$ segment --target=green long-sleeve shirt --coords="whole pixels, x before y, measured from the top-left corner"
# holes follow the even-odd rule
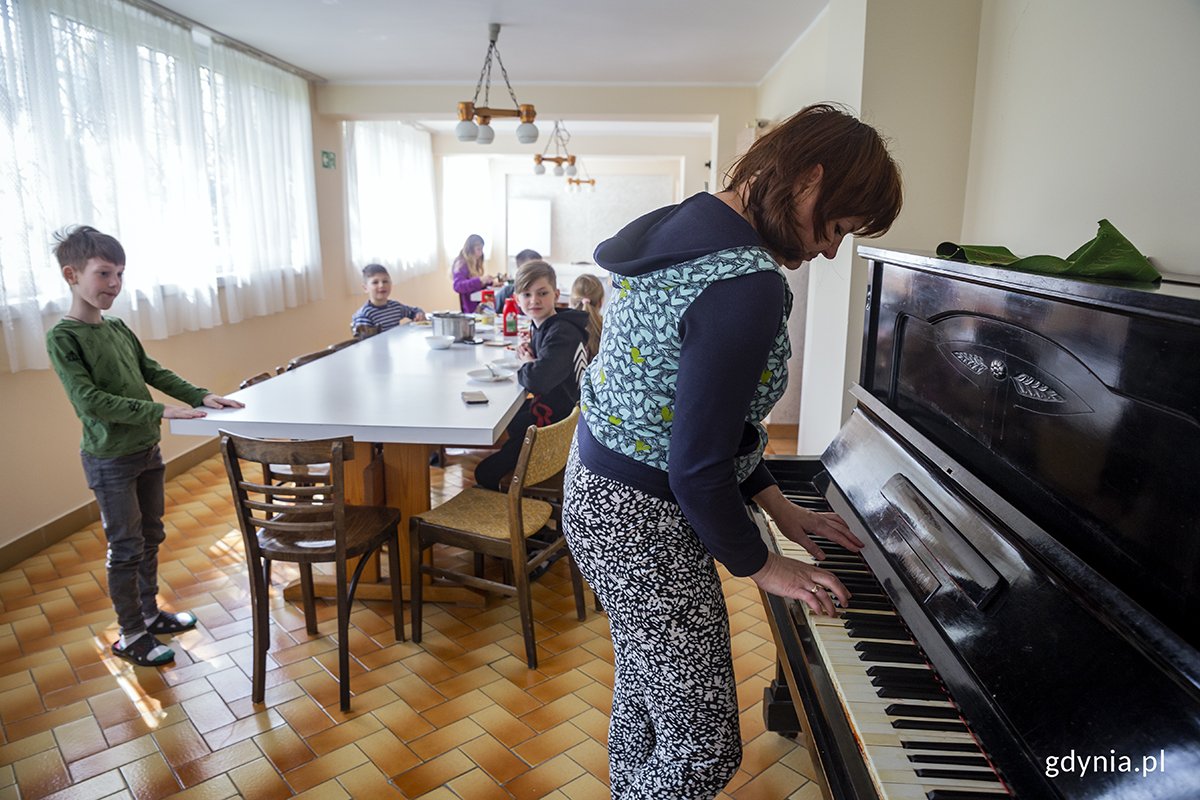
[[[160,428],[164,405],[152,400],[147,384],[191,406],[198,406],[209,392],[184,380],[149,357],[135,335],[120,319],[106,316],[98,326],[64,318],[49,331],[46,338],[49,357],[83,426],[81,450],[90,455],[107,458],[127,455],[150,448],[161,439]]]

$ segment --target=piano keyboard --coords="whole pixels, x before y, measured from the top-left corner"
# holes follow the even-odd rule
[[[837,618],[815,616],[800,601],[788,600],[788,605],[798,624],[803,620],[810,629],[857,740],[879,796],[888,800],[991,800],[1010,796],[953,703],[864,560],[858,555],[820,537],[813,537],[827,557],[818,565],[837,575],[852,593],[850,607]],[[811,564],[818,564],[808,552],[782,535],[769,520],[770,546],[781,554]],[[829,510],[822,498],[786,493],[793,502],[817,510]]]

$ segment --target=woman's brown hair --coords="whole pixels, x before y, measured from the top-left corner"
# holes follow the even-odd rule
[[[796,201],[806,179],[819,164],[823,171],[812,219],[813,231],[824,231],[830,219],[863,217],[863,225],[851,233],[872,238],[887,232],[903,205],[900,171],[878,131],[830,103],[807,105],[756,142],[728,171],[726,189],[742,193],[746,210],[765,245],[783,261],[797,261],[806,255],[797,231]]]

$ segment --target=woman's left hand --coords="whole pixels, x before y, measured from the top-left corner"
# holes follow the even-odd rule
[[[819,535],[854,552],[860,551],[864,544],[857,539],[840,516],[831,512],[815,512],[789,502],[785,505],[771,510],[771,515],[778,528],[787,538],[803,547],[818,560],[824,559],[825,553],[811,540],[810,535]]]

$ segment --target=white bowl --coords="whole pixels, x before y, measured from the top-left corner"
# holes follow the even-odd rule
[[[430,335],[425,337],[426,342],[431,349],[438,350],[448,349],[454,341],[454,337],[450,335]]]

